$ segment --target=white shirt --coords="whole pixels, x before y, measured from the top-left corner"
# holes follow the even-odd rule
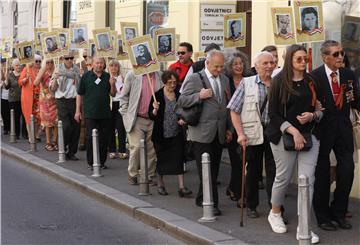
[[[332,84],[332,79],[331,74],[335,71],[333,71],[325,64],[324,63],[325,69],[325,70],[328,80],[332,93],[333,93]],[[339,83],[340,80],[339,69],[334,72],[337,74],[337,79]],[[339,85],[340,87],[340,84]]]
[[[116,94],[112,99],[113,102],[117,102],[120,101],[120,97],[121,93],[120,90],[123,86],[123,80],[122,76],[117,76],[119,77],[115,77],[116,81],[115,84],[116,90]]]
[[[217,83],[219,89],[219,93],[220,99],[222,99],[221,92],[222,90],[219,76],[215,77],[211,74],[207,68],[206,66],[205,71],[205,73],[208,79],[209,80],[212,87],[214,93],[216,93],[215,87],[215,83]]]

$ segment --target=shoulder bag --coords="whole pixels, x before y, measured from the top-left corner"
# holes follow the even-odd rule
[[[194,126],[198,125],[200,118],[202,110],[202,103],[203,102],[199,103],[187,108],[182,107],[178,107],[175,109],[175,113],[190,126]],[[200,77],[202,84],[204,88],[207,88],[205,83],[203,79],[203,77],[201,73],[198,73]]]
[[[354,119],[355,119],[353,123],[353,133],[355,145],[355,149],[360,149],[360,112],[355,109],[351,110],[353,111]]]

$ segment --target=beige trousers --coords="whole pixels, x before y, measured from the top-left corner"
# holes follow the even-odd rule
[[[147,148],[148,170],[148,177],[152,179],[155,175],[156,163],[156,156],[153,144],[151,140],[152,133],[153,129],[153,122],[149,119],[142,118],[137,116],[134,127],[128,135],[129,144],[130,150],[129,164],[128,169],[129,176],[133,177],[139,175],[140,165],[140,140],[145,138],[145,143]]]

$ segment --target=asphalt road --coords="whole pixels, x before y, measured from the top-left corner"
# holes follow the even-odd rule
[[[3,155],[1,161],[1,244],[88,244],[182,244],[181,242],[156,229],[150,227],[125,215],[118,211],[84,195],[68,186],[29,168]]]

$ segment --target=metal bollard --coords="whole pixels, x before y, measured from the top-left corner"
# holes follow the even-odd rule
[[[298,180],[298,184],[299,206],[299,216],[298,220],[299,238],[299,244],[302,245],[310,245],[311,243],[311,236],[309,226],[310,207],[309,194],[309,184],[308,177],[304,175],[300,175]]]
[[[145,139],[141,139],[140,142],[140,172],[141,172],[140,176],[139,187],[139,191],[138,195],[143,196],[151,195],[150,194],[149,189],[148,174],[148,170],[147,151],[145,141]]]
[[[65,156],[64,136],[63,131],[63,125],[61,120],[59,120],[58,123],[58,151],[59,159],[57,163],[62,163],[66,161]]]
[[[14,109],[11,109],[10,112],[10,118],[11,122],[10,127],[10,143],[16,143],[16,139],[15,124],[15,113]]]
[[[217,219],[216,218],[213,213],[214,207],[212,188],[212,184],[210,164],[210,155],[207,153],[203,153],[202,156],[202,168],[203,190],[203,217],[198,220],[200,222],[213,222]]]
[[[37,150],[36,146],[35,133],[35,119],[33,114],[31,114],[30,117],[30,138],[29,136],[30,140],[30,151],[34,152],[35,151]]]
[[[92,132],[92,138],[93,156],[93,172],[92,177],[102,177],[103,175],[101,173],[100,167],[99,150],[98,134],[98,130],[97,129],[93,129]]]

